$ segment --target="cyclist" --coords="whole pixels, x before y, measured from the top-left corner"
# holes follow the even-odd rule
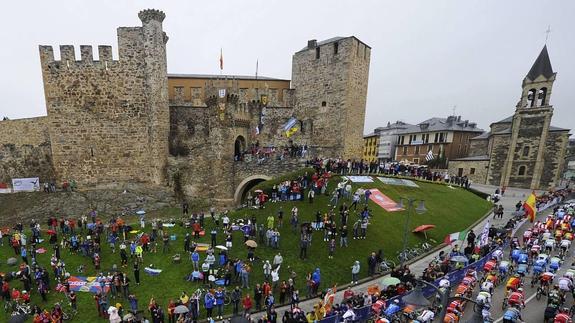
[[[571,323],[573,322],[569,314],[569,309],[565,308],[562,308],[556,315],[554,319],[554,323]]]
[[[525,231],[523,235],[523,243],[524,245],[528,243],[527,242],[531,237],[533,233],[530,229],[529,229]]]
[[[498,262],[502,260],[503,255],[503,251],[499,248],[495,250],[492,255],[493,255],[493,258]]]
[[[573,288],[573,283],[571,279],[568,277],[564,276],[558,279],[558,281],[559,289],[561,293],[566,294],[567,292],[571,292]]]
[[[525,252],[523,251],[518,255],[517,259],[517,263],[520,264],[527,264],[529,259],[529,255]]]
[[[525,301],[523,290],[522,288],[518,288],[517,291],[512,292],[509,297],[507,301],[509,305],[514,306],[521,308],[525,307],[525,304],[524,299]]]
[[[541,246],[540,246],[538,241],[536,240],[531,247],[530,252],[531,252],[531,256],[532,258],[536,258],[539,254],[541,250]]]
[[[518,289],[521,285],[522,284],[521,280],[520,275],[516,274],[515,275],[509,278],[506,284],[506,293],[509,293],[510,291],[514,291]]]
[[[549,238],[545,240],[545,252],[549,254],[551,253],[555,244],[555,241]]]
[[[546,261],[542,259],[537,259],[533,265],[533,272],[534,276],[536,276],[542,273],[546,270]]]
[[[399,304],[399,300],[396,299],[385,309],[384,314],[387,318],[391,319],[397,313],[401,311],[401,307]]]
[[[493,257],[493,258],[485,263],[483,267],[483,270],[487,273],[493,270],[497,265],[497,261],[495,257]]]
[[[516,248],[512,250],[511,253],[510,257],[513,262],[516,263],[518,262],[519,255],[522,253],[521,249],[517,248]]]
[[[559,290],[559,286],[558,285],[554,285],[553,289],[549,292],[547,301],[548,305],[550,304],[554,304],[559,306],[564,303],[564,299]]]
[[[416,318],[418,322],[425,323],[429,323],[433,322],[435,315],[431,307],[422,311],[420,315]]]
[[[501,261],[499,265],[499,272],[500,276],[506,276],[509,272],[511,267],[509,262],[507,261]]]
[[[569,249],[571,242],[571,241],[567,239],[562,239],[560,243],[560,247],[561,249],[560,254],[562,257],[566,255],[568,249]]]
[[[489,293],[492,294],[494,289],[494,284],[492,280],[488,279],[487,279],[482,283],[481,287],[481,291],[484,291]]]
[[[521,322],[523,321],[520,310],[515,307],[511,306],[509,307],[508,307],[503,316],[503,323],[514,323]]]
[[[542,236],[542,240],[546,241],[546,240],[550,239],[551,235],[550,231],[547,229],[546,229]]]
[[[548,271],[541,274],[539,279],[541,288],[544,290],[548,289],[548,288],[550,284],[553,280],[555,275],[552,273]]]
[[[552,272],[556,272],[560,267],[561,263],[561,259],[557,257],[552,257],[550,260],[550,262],[549,267]]]
[[[490,292],[481,290],[483,291],[481,291],[479,292],[476,298],[476,302],[479,304],[483,304],[483,305],[487,304],[491,304],[491,296]]]
[[[488,304],[484,304],[482,308],[482,315],[484,322],[494,322],[494,320],[491,316],[490,309],[490,305]]]

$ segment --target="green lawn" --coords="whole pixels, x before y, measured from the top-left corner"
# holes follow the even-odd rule
[[[306,221],[313,221],[316,210],[327,212],[328,196],[316,196],[314,203],[302,202],[267,203],[265,209],[242,209],[231,213],[232,220],[242,217],[249,218],[255,213],[259,222],[264,222],[269,214],[276,215],[280,206],[284,209],[284,225],[281,229],[280,251],[284,257],[284,264],[280,273],[280,280],[288,278],[288,265],[299,275],[296,282],[302,296],[305,296],[305,274],[319,266],[322,273],[322,288],[335,283],[342,284],[349,283],[351,279],[350,267],[355,260],[359,260],[362,266],[361,279],[367,275],[366,259],[370,252],[383,249],[386,257],[395,257],[397,251],[401,248],[406,211],[389,213],[370,201],[369,206],[373,213],[366,240],[353,240],[350,235],[348,248],[339,248],[339,240],[334,259],[328,259],[327,243],[323,241],[323,232],[314,232],[312,245],[308,251],[308,260],[302,261],[298,259],[299,249],[299,235],[292,233],[289,225],[290,211],[294,204],[299,208],[300,223]],[[450,188],[444,185],[417,181],[419,188],[385,185],[375,178],[374,183],[354,185],[354,190],[360,186],[366,188],[376,188],[397,202],[400,196],[425,200],[428,212],[422,215],[413,214],[411,218],[410,230],[421,224],[435,224],[436,228],[428,232],[428,237],[441,243],[447,234],[462,230],[474,222],[489,210],[491,204],[473,194],[459,188]],[[163,270],[160,276],[152,277],[141,272],[142,286],[135,286],[131,267],[127,271],[132,280],[131,291],[138,296],[140,309],[145,309],[150,297],[155,297],[165,309],[169,298],[177,298],[183,290],[191,293],[201,285],[184,281],[184,276],[191,272],[191,264],[186,254],[181,264],[172,264],[171,257],[174,253],[183,251],[183,236],[186,230],[177,225],[168,232],[177,234],[179,240],[172,242],[172,252],[162,255],[160,246],[157,254],[144,254],[144,265],[152,264]],[[84,322],[97,322],[95,305],[90,293],[79,293],[78,302],[80,313],[75,321]],[[86,264],[89,277],[94,275],[95,271],[89,259],[69,254],[67,250],[62,253],[68,269],[74,276],[77,265]],[[102,268],[111,268],[114,263],[119,264],[119,254],[112,254],[107,244],[103,243]],[[243,245],[243,234],[234,233],[234,244],[230,258],[238,257],[246,258],[246,251]],[[6,243],[0,249],[0,271],[12,271],[5,263],[7,258],[15,255]],[[157,217],[168,218],[180,218],[180,211],[176,209],[167,209],[146,215],[148,220]],[[250,276],[250,287],[263,280],[262,261],[256,261],[253,272]],[[278,251],[261,245],[256,252],[257,258],[270,260]],[[409,245],[420,244],[424,239],[423,235],[409,233]],[[38,256],[38,263],[49,268],[50,252]],[[51,291],[48,306],[64,298],[61,294]],[[110,303],[120,302],[128,309],[130,304],[118,298]],[[352,212],[348,223],[353,223],[357,218],[357,214]],[[206,219],[208,233],[213,225],[211,219]],[[219,233],[217,242],[224,244],[224,235]],[[330,183],[331,190],[339,179],[334,177]],[[22,287],[21,282],[13,281],[10,286]],[[39,301],[39,294],[33,293],[33,302]],[[126,222],[136,222],[135,217],[129,217]],[[201,240],[208,243],[210,234]],[[148,224],[147,229],[152,230]]]

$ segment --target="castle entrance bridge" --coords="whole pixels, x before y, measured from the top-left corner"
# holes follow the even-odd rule
[[[298,170],[305,167],[305,161],[295,158],[287,158],[282,160],[278,160],[274,158],[270,158],[263,160],[258,160],[254,158],[241,161],[235,161],[233,165],[234,181],[234,186],[235,190],[234,195],[234,204],[241,204],[245,199],[249,190],[259,183],[279,177]]]

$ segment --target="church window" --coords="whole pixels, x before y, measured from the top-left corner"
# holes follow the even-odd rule
[[[527,96],[527,106],[529,107],[533,107],[536,99],[535,97],[536,93],[537,93],[535,89],[530,89]]]
[[[322,107],[326,107],[327,104],[326,101],[322,101],[321,104]]]
[[[523,149],[522,156],[524,157],[528,157],[530,149],[530,147],[528,146],[524,146]]]
[[[337,42],[336,41],[333,45],[334,55],[337,55],[338,53],[339,47],[339,43]]]
[[[316,47],[315,58],[318,59],[320,58],[320,47]]]
[[[526,171],[526,166],[520,166],[518,171],[518,175],[521,176],[525,175]]]
[[[537,100],[537,106],[543,106],[546,104],[546,100],[547,88],[544,87],[539,90]]]

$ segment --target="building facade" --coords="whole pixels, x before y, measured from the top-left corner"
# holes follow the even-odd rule
[[[40,46],[40,57],[48,116],[28,119],[0,121],[0,182],[9,182],[12,177],[40,177],[41,181],[54,180],[59,183],[74,179],[80,187],[129,183],[135,182],[154,185],[173,185],[176,177],[186,196],[209,199],[226,204],[232,202],[237,190],[251,175],[235,161],[237,155],[251,146],[280,148],[307,145],[309,157],[321,156],[361,159],[366,96],[371,48],[355,37],[337,37],[321,42],[309,41],[307,46],[294,54],[292,64],[292,81],[265,77],[199,75],[195,74],[167,74],[166,46],[168,38],[161,27],[165,14],[158,10],[149,9],[139,12],[142,27],[118,27],[118,59],[113,59],[111,46],[98,46],[99,59],[94,61],[91,46],[80,46],[80,60],[76,60],[73,45],[60,46],[60,60],[55,60],[52,46]],[[282,128],[291,118],[296,118],[299,131],[288,138]]]
[[[378,161],[378,157],[379,151],[378,153],[379,143],[379,135],[375,133],[373,133],[363,137],[364,141],[364,145],[363,154],[362,158],[363,160],[371,163],[372,162]]]
[[[430,151],[435,158],[445,158],[446,161],[465,156],[469,150],[471,139],[484,131],[478,128],[476,124],[467,120],[461,120],[461,116],[450,116],[446,118],[431,118],[416,125],[411,125],[404,128],[397,132],[397,139],[395,147],[395,160],[413,164],[426,164],[426,156]]]
[[[398,135],[401,132],[411,125],[401,121],[397,121],[392,124],[388,122],[387,127],[377,127],[373,132],[379,134],[378,160],[386,162],[394,159]]]
[[[552,126],[551,121],[553,113],[553,108],[550,102],[552,90],[556,75],[552,68],[546,45],[542,50],[528,73],[523,80],[521,96],[513,115],[490,125],[490,131],[472,139],[473,147],[466,158],[455,160],[450,163],[450,171],[466,175],[472,167],[486,169],[485,173],[481,171],[481,176],[474,179],[479,182],[503,187],[507,186],[534,189],[546,189],[556,187],[565,164],[565,156],[570,130]]]

